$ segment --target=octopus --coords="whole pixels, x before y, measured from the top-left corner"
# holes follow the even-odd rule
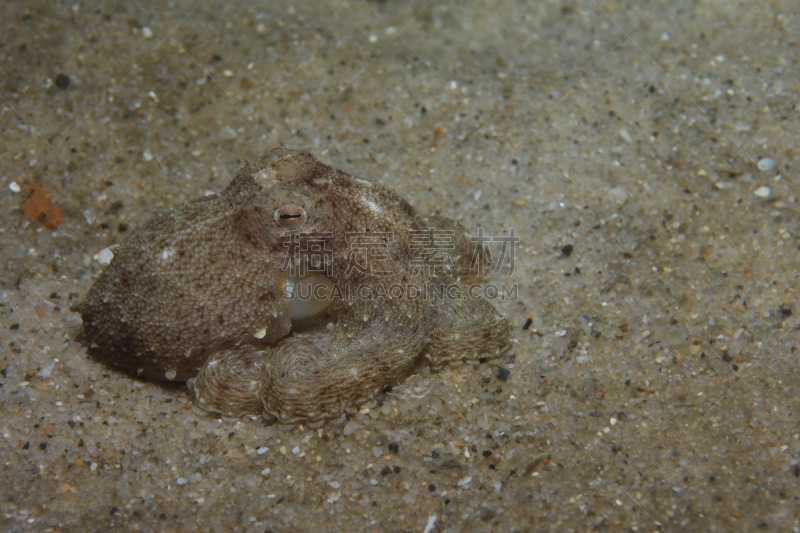
[[[435,371],[457,361],[478,364],[510,353],[509,324],[478,291],[468,290],[488,260],[486,250],[458,222],[439,216],[423,216],[395,192],[317,161],[309,152],[279,148],[245,164],[224,191],[183,204],[144,223],[122,243],[86,295],[72,310],[79,313],[91,356],[148,380],[186,381],[199,411],[232,419],[258,415],[282,425],[340,423],[357,410],[375,405],[376,400],[426,362]]]

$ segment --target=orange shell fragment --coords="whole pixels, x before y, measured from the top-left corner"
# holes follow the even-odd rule
[[[63,220],[63,211],[58,205],[51,203],[52,197],[39,185],[35,181],[31,180],[28,186],[28,195],[23,205],[25,215],[41,225],[54,230]]]

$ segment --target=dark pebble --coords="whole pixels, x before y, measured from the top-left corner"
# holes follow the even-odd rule
[[[393,443],[389,443],[388,447],[389,451],[395,454],[397,454],[399,451],[399,447],[398,443],[392,442]]]
[[[484,450],[482,453],[482,454],[484,457],[488,457],[492,455],[492,452],[489,450]]]
[[[732,367],[733,370],[738,372],[739,368],[739,366],[735,364],[733,364]]]
[[[66,89],[70,85],[71,81],[68,75],[62,74],[58,74],[55,79],[55,85],[60,89]]]
[[[430,492],[434,492],[436,489],[436,488],[435,484],[432,483],[428,485],[428,489]]]
[[[524,324],[522,329],[525,330],[527,330],[532,324],[532,319],[528,318]]]
[[[569,244],[561,248],[561,250],[565,257],[569,257],[573,251],[573,245]]]
[[[44,450],[43,451],[47,449],[47,443],[45,442],[41,442],[39,445],[40,450]]]
[[[479,516],[482,521],[488,521],[493,519],[496,515],[496,510],[487,508],[483,509],[479,512]]]
[[[505,381],[507,380],[510,374],[509,370],[502,367],[498,367],[498,369],[497,376],[500,380]]]
[[[14,324],[10,325],[10,330],[18,330],[20,326],[19,322]]]

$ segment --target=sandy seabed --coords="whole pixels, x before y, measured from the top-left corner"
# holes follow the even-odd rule
[[[420,531],[797,531],[800,526],[800,425],[798,418],[798,177],[800,24],[795,1],[662,1],[474,2],[382,1],[262,3],[210,0],[74,2],[7,0],[0,5],[0,258],[0,488],[0,529],[7,531]],[[515,229],[514,268],[492,271],[486,283],[517,287],[516,297],[494,302],[513,325],[516,354],[475,367],[457,364],[437,374],[424,367],[385,396],[378,408],[360,412],[341,427],[283,431],[260,420],[223,421],[193,413],[187,387],[144,382],[88,358],[78,339],[81,319],[68,308],[86,294],[109,251],[153,213],[223,189],[244,161],[279,145],[310,148],[325,163],[393,188],[421,211],[449,216],[496,236]],[[25,204],[33,181],[41,187],[36,205]]]

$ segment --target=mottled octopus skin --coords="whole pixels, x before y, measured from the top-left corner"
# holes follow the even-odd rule
[[[342,421],[346,414],[372,403],[385,387],[403,379],[423,360],[437,369],[457,359],[472,362],[499,357],[511,351],[508,323],[487,301],[466,296],[455,298],[351,298],[335,300],[322,317],[323,327],[294,330],[283,288],[286,278],[286,229],[280,226],[275,210],[285,205],[306,213],[299,230],[302,239],[314,232],[328,235],[326,247],[332,251],[331,281],[344,293],[364,285],[374,289],[394,283],[419,286],[436,283],[460,287],[460,278],[468,276],[474,247],[462,225],[441,217],[422,217],[396,193],[322,164],[308,152],[274,149],[259,160],[247,162],[224,192],[190,202],[159,215],[140,227],[115,251],[115,257],[93,285],[84,301],[74,307],[81,315],[91,355],[149,380],[189,381],[199,409],[232,418],[257,414],[286,425]],[[451,273],[439,269],[413,268],[410,231],[431,228],[454,230]],[[389,233],[394,236],[365,273],[356,268],[345,271],[354,250],[346,238],[349,232]],[[308,260],[296,253],[294,261]],[[373,272],[392,272],[379,277]]]

